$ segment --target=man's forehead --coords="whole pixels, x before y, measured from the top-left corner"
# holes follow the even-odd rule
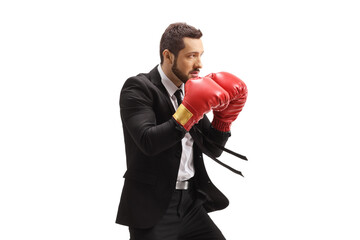
[[[187,37],[183,38],[185,46],[185,48],[181,50],[184,50],[184,52],[197,52],[202,53],[204,51],[203,48],[202,40],[200,39],[190,38]]]

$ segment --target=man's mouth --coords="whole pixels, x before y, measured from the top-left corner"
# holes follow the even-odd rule
[[[191,71],[190,74],[191,78],[195,78],[199,76],[200,71]]]

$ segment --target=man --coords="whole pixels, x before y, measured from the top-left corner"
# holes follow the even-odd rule
[[[208,216],[208,212],[223,209],[229,205],[228,200],[214,185],[209,178],[204,165],[202,152],[217,157],[223,152],[212,143],[224,146],[230,135],[230,126],[244,106],[247,94],[246,86],[241,80],[228,73],[211,74],[203,78],[198,76],[202,67],[201,58],[204,51],[201,39],[201,31],[184,23],[174,23],[167,28],[161,38],[160,47],[161,64],[148,73],[129,78],[124,84],[120,96],[120,112],[123,126],[127,163],[127,170],[124,176],[125,180],[117,216],[116,222],[128,226],[131,240],[154,240],[197,239],[216,240],[225,239],[222,233]],[[214,111],[214,118],[211,124],[205,114],[210,111]]]

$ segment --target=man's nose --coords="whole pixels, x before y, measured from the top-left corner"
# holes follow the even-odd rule
[[[195,64],[196,68],[200,68],[199,69],[203,67],[202,62],[200,56],[197,60],[197,62]]]

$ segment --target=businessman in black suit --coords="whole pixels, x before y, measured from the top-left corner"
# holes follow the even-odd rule
[[[203,160],[203,153],[217,157],[223,152],[213,142],[223,147],[231,134],[228,128],[223,128],[224,121],[210,123],[205,113],[211,110],[221,111],[229,105],[231,96],[210,78],[199,78],[199,72],[202,67],[201,57],[204,50],[201,39],[202,34],[200,30],[184,23],[176,23],[170,25],[165,31],[161,39],[160,46],[161,64],[157,66],[148,73],[129,78],[124,84],[120,96],[120,111],[123,129],[126,153],[127,170],[124,176],[125,180],[118,211],[116,223],[129,226],[130,240],[154,240],[197,239],[216,240],[225,239],[221,232],[210,218],[208,212],[214,211],[226,208],[229,203],[228,199],[221,193],[211,181],[206,171]],[[214,82],[214,90],[210,82]],[[212,143],[205,139],[212,139]]]

